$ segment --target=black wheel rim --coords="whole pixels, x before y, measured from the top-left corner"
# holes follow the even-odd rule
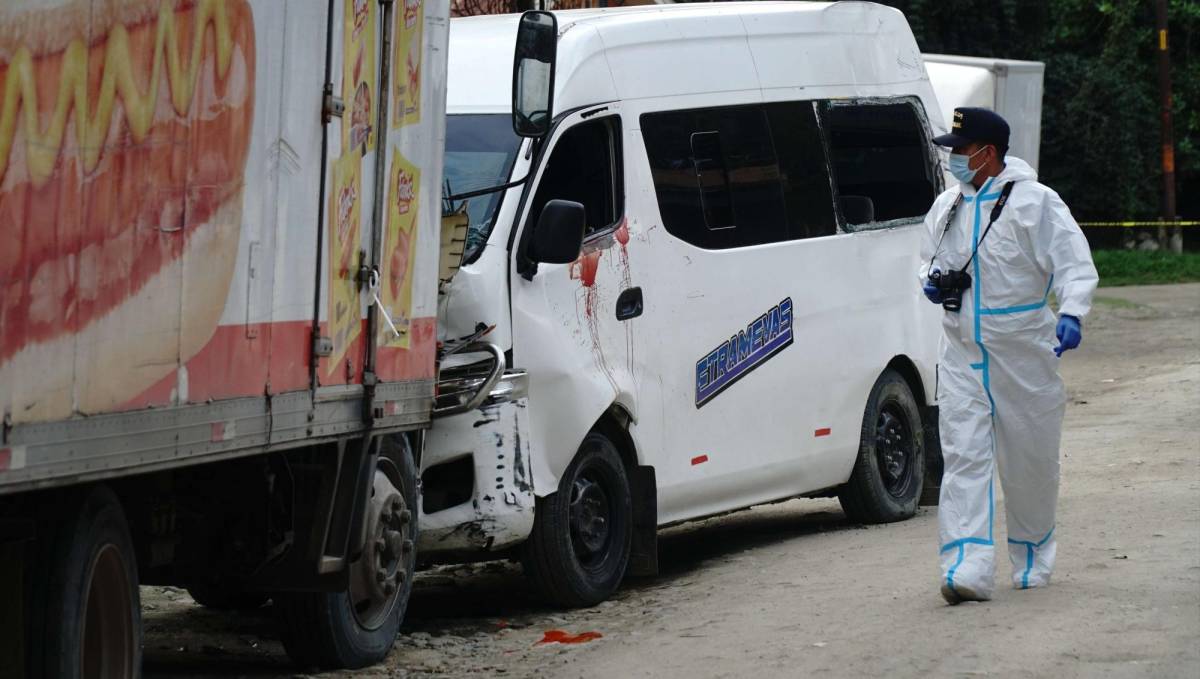
[[[574,554],[584,568],[598,566],[607,556],[612,535],[612,527],[613,509],[609,493],[605,488],[606,478],[591,467],[581,470],[572,486],[569,510],[570,536]]]
[[[414,558],[414,542],[412,538],[412,513],[403,497],[400,471],[392,460],[381,455],[378,459],[367,509],[368,540],[362,555],[352,565],[348,592],[354,617],[359,627],[369,631],[377,630],[388,622],[393,610],[401,600],[408,575],[408,565]]]
[[[916,455],[915,442],[907,416],[899,402],[889,401],[882,406],[877,420],[875,444],[875,457],[886,491],[895,498],[904,498],[910,489],[914,475],[913,462]]]

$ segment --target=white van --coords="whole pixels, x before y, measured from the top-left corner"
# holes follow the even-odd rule
[[[518,556],[549,599],[564,605],[590,605],[610,595],[625,574],[655,572],[657,528],[794,496],[837,495],[853,521],[882,522],[912,517],[927,480],[941,478],[934,403],[938,314],[914,284],[922,218],[942,187],[942,170],[930,139],[945,129],[916,44],[902,13],[873,3],[753,3],[558,12],[452,20],[445,167],[449,208],[470,214],[464,266],[443,292],[439,325],[449,351],[477,338],[492,345],[494,354],[469,353],[442,371],[441,398],[452,402],[456,388],[489,375],[499,380],[484,406],[438,421],[425,444],[419,555],[433,561]],[[517,64],[504,57],[517,37]]]

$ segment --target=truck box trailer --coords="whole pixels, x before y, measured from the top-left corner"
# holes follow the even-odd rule
[[[1044,71],[1045,65],[1041,62],[935,54],[922,54],[927,71],[941,109],[943,120],[951,121],[954,108],[966,106],[986,107],[995,111],[1005,118],[1011,128],[1010,152],[1037,169],[1039,154]]]
[[[391,648],[410,589],[416,537],[416,458],[433,413],[448,6],[414,0],[287,2],[281,0],[37,0],[0,6],[0,415],[0,592],[4,674],[69,678],[97,666],[108,676],[136,676],[140,666],[139,583],[187,586],[199,602],[225,607],[276,601],[287,651],[304,666],[354,666],[376,661]]]

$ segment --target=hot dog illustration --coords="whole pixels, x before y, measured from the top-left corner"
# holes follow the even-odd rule
[[[244,176],[254,110],[255,34],[247,0],[28,0],[0,5],[0,243],[0,369],[0,383],[15,383],[17,375],[36,375],[41,398],[0,389],[0,406],[17,422],[109,410],[132,399],[194,356],[211,339],[224,309],[238,252]]]

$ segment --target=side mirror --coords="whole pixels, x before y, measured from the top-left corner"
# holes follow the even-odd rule
[[[548,202],[542,210],[533,233],[528,257],[536,262],[552,264],[569,264],[578,258],[582,245],[586,220],[585,206],[577,202],[555,199]]]
[[[514,132],[521,137],[541,138],[549,132],[552,115],[552,105],[557,43],[557,21],[553,13],[542,11],[526,11],[520,18],[516,40],[513,76],[512,118]]]
[[[841,210],[847,224],[852,225],[859,225],[868,224],[875,221],[873,200],[868,196],[842,195],[839,199]]]

